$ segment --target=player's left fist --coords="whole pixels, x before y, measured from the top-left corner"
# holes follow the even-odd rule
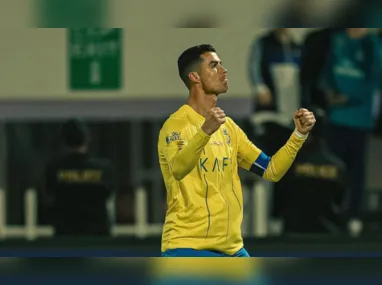
[[[294,113],[294,120],[295,126],[298,132],[305,135],[309,133],[315,125],[316,121],[314,114],[308,110],[303,108],[300,109]]]

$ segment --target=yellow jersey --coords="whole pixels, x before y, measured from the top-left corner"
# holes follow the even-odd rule
[[[249,140],[245,134],[233,120],[227,117],[225,123],[211,136],[207,135],[201,128],[205,119],[188,105],[183,105],[180,109],[171,115],[164,124],[159,134],[158,145],[159,161],[167,192],[167,211],[162,236],[162,253],[168,249],[185,248],[190,248],[198,250],[211,250],[231,255],[243,248],[243,241],[241,233],[241,227],[243,216],[243,199],[241,183],[238,173],[239,167],[253,172],[270,181],[278,181],[287,171],[294,160],[306,137],[295,131],[285,145],[272,158],[266,155]]]

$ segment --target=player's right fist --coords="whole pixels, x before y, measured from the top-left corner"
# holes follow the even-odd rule
[[[207,135],[211,135],[218,130],[221,125],[225,123],[226,119],[226,116],[223,110],[218,107],[213,107],[215,108],[210,109],[207,113],[204,124],[202,125],[202,129]]]

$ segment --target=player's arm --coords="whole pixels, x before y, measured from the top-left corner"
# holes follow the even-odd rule
[[[313,127],[315,123],[314,115],[306,109],[301,109],[294,114],[294,119],[296,128],[284,146],[279,149],[272,157],[267,156],[267,155],[250,142],[242,130],[238,128],[238,140],[239,149],[238,151],[239,165],[245,169],[255,173],[269,181],[276,182],[280,180],[284,176],[291,166],[295,159],[298,152],[301,148],[307,137],[309,132]]]
[[[196,165],[205,146],[208,142],[212,134],[218,129],[221,124],[225,122],[225,113],[219,108],[213,108],[208,112],[204,123],[194,136],[188,139],[187,136],[187,125],[177,122],[172,128],[171,124],[165,128],[166,130],[161,132],[159,144],[159,153],[163,153],[173,176],[176,180],[181,180],[193,170]]]
[[[161,132],[160,137],[160,143],[164,140],[164,145],[159,147],[159,153],[163,153],[166,159],[170,171],[176,180],[181,180],[188,174],[189,174],[196,165],[203,149],[211,137],[205,133],[202,129],[199,129],[193,137],[187,138],[187,128],[175,128],[168,132]]]

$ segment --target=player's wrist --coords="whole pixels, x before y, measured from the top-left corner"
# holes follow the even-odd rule
[[[295,128],[294,133],[298,138],[302,139],[306,139],[308,137],[309,133],[310,132],[305,133],[301,131],[300,132],[297,128],[296,130]]]
[[[202,125],[201,129],[204,133],[205,134],[208,136],[211,136],[213,132],[214,131],[210,131],[212,130],[210,129],[204,125]]]

